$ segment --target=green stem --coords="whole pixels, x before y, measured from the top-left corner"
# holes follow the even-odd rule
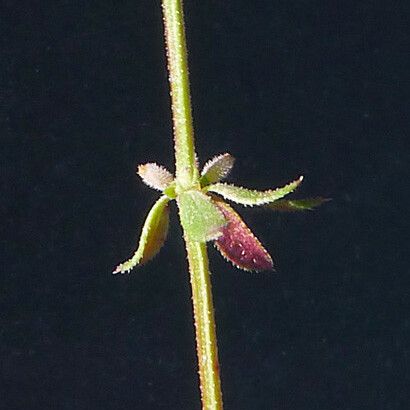
[[[168,63],[174,131],[176,167],[176,178],[177,192],[189,189],[199,189],[199,174],[196,162],[190,96],[186,45],[182,1],[178,0],[162,0]],[[186,246],[189,264],[195,325],[202,405],[203,409],[210,410],[222,410],[223,406],[219,372],[216,331],[206,244],[189,240],[185,234]]]
[[[199,183],[199,175],[196,163],[196,158],[194,144],[192,114],[190,99],[190,92],[188,66],[182,2],[177,0],[163,0],[162,4],[165,30],[170,88],[174,130],[177,187],[185,188],[197,187]]]
[[[197,352],[199,367],[200,385],[202,404],[203,409],[210,410],[222,410],[223,407],[218,358],[217,343],[211,285],[206,244],[198,242],[188,241],[186,242],[190,271],[191,283],[196,335]]]

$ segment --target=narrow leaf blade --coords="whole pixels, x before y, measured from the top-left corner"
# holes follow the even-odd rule
[[[295,212],[299,211],[312,210],[326,202],[330,201],[330,198],[317,197],[309,198],[297,200],[279,200],[272,203],[266,205],[266,207],[275,211],[284,212]]]
[[[152,188],[157,190],[162,191],[169,185],[173,182],[173,177],[171,173],[163,167],[155,163],[146,163],[138,166],[137,172],[145,184]]]
[[[202,187],[206,186],[210,184],[218,182],[225,178],[228,175],[234,164],[235,159],[229,153],[224,153],[213,158],[206,163],[201,173],[200,183]]]
[[[195,241],[204,242],[217,238],[220,234],[221,227],[225,225],[226,221],[222,213],[213,202],[210,197],[201,192],[193,190],[189,190],[178,195],[177,200],[181,222],[185,233],[190,239]]]
[[[273,264],[272,258],[260,242],[254,235],[241,218],[230,206],[221,200],[216,200],[215,203],[223,213],[228,222],[222,229],[222,235],[215,240],[215,244],[220,253],[235,266],[246,271],[254,271],[273,270]]]
[[[169,211],[168,206],[169,198],[163,195],[153,206],[148,214],[143,227],[138,247],[131,259],[117,266],[113,273],[127,273],[137,265],[145,263],[154,257],[160,250],[164,243],[167,236],[169,224]]]
[[[261,191],[252,190],[228,184],[218,183],[208,186],[207,190],[218,194],[224,197],[224,198],[240,204],[252,206],[265,204],[273,202],[287,195],[295,190],[303,180],[303,175],[296,180],[282,187],[273,190]]]

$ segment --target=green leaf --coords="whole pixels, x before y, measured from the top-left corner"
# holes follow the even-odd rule
[[[171,199],[175,199],[176,197],[176,183],[177,182],[173,181],[162,191],[164,195]]]
[[[234,164],[235,159],[230,154],[226,153],[217,156],[208,161],[205,165],[201,173],[200,183],[202,187],[206,186],[213,183],[218,182],[225,178],[228,175]]]
[[[157,190],[162,191],[173,182],[173,177],[171,173],[163,167],[155,163],[148,163],[137,166],[139,167],[137,172],[145,184],[152,188]]]
[[[267,204],[266,207],[275,211],[284,212],[294,212],[299,211],[312,210],[317,207],[326,202],[330,201],[330,198],[316,197],[314,198],[310,198],[298,200],[279,200],[270,204]]]
[[[211,185],[206,188],[207,190],[218,194],[231,201],[245,205],[253,206],[266,204],[277,200],[294,191],[303,180],[303,175],[296,180],[283,187],[273,190],[261,191],[251,190],[229,184],[219,183]]]
[[[148,214],[143,227],[138,248],[131,259],[117,266],[113,273],[127,273],[137,265],[145,263],[151,259],[159,252],[165,241],[168,232],[169,220],[169,211],[168,206],[169,198],[163,195],[153,206]]]
[[[187,190],[178,195],[177,200],[181,222],[185,234],[192,240],[201,242],[205,242],[217,238],[221,234],[220,229],[227,223],[222,213],[212,201],[210,197],[199,191],[193,190]]]

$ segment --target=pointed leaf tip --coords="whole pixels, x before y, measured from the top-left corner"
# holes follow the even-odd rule
[[[168,204],[169,198],[163,195],[153,206],[148,214],[144,224],[139,242],[138,248],[131,259],[117,266],[113,273],[127,273],[137,265],[139,264],[143,264],[150,260],[159,252],[165,241],[167,236],[169,224],[169,213]]]
[[[155,163],[146,163],[138,166],[137,172],[145,184],[152,188],[157,190],[162,191],[169,185],[173,182],[173,177],[171,173],[163,167]]]
[[[214,157],[206,163],[201,173],[200,183],[202,187],[222,180],[228,175],[234,164],[235,160],[229,153],[225,153]]]
[[[185,234],[192,240],[200,242],[205,242],[217,238],[220,234],[221,227],[226,224],[223,214],[213,202],[210,197],[201,192],[193,190],[189,190],[178,195],[177,200],[181,223]]]
[[[331,200],[330,198],[314,197],[315,198],[310,198],[295,200],[279,200],[275,202],[266,205],[266,207],[275,211],[284,212],[291,212],[304,211],[306,210],[310,211]]]
[[[266,204],[277,200],[294,191],[304,179],[301,175],[298,179],[282,187],[273,190],[261,191],[252,190],[225,183],[218,183],[208,186],[207,190],[218,194],[231,201],[245,205],[253,206]]]
[[[219,208],[228,222],[226,226],[221,228],[222,235],[215,240],[215,245],[224,258],[231,262],[234,266],[247,271],[254,271],[273,270],[273,264],[272,258],[260,242],[254,235],[241,218],[230,206],[221,200],[215,200],[215,203]]]

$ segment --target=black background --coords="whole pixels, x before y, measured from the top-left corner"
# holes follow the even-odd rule
[[[408,157],[408,51],[405,47],[407,2],[343,1],[187,1],[185,2],[197,151],[201,162],[218,153],[229,152],[238,160],[229,181],[259,189],[278,186],[303,173],[306,178],[296,197],[323,195],[334,199],[317,211],[300,214],[280,215],[258,209],[235,207],[276,258],[278,273],[248,274],[231,267],[210,247],[210,253],[225,409],[405,409],[408,402],[409,370],[409,298],[407,208],[404,198]],[[174,171],[171,121],[160,5],[158,1],[44,1],[22,2],[2,1],[0,118],[1,124],[1,209],[0,358],[0,409],[200,409],[188,273],[180,227],[174,213],[168,242],[156,260],[127,276],[112,276],[112,267],[132,254],[146,213],[159,194],[145,187],[135,175],[136,164],[155,161]]]

